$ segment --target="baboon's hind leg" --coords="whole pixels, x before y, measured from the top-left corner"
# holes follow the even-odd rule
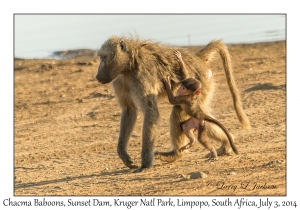
[[[222,143],[221,147],[216,150],[218,156],[227,155],[232,155],[233,151],[229,141],[226,135],[220,127],[212,123],[207,122],[206,125],[208,137],[216,140]],[[230,134],[233,140],[234,140],[234,136],[231,134]]]
[[[210,151],[209,156],[208,155],[209,160],[217,160],[217,153],[215,149],[211,143],[209,141],[207,134],[206,124],[207,124],[204,120],[200,120],[199,122],[198,139],[199,143],[201,143],[204,147]]]
[[[187,139],[181,128],[181,122],[182,122],[187,119],[183,118],[185,113],[180,106],[176,106],[173,106],[172,111],[170,118],[170,133],[171,143],[173,147],[174,148],[170,151],[166,152],[155,152],[155,158],[162,160],[160,161],[169,162],[173,162],[181,158],[184,153],[185,152],[180,152],[179,149],[185,145]]]

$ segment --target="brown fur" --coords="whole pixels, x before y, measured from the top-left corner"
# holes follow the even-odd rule
[[[174,60],[174,50],[180,51],[185,60],[185,63],[190,75],[200,80],[202,84],[202,91],[200,97],[201,107],[207,114],[214,87],[212,79],[207,79],[207,72],[212,55],[216,52],[220,54],[224,64],[228,84],[233,97],[236,112],[241,124],[245,127],[250,127],[247,117],[243,112],[238,92],[232,74],[230,57],[226,47],[221,41],[213,41],[199,52],[195,54],[190,52],[186,49],[164,45],[159,43],[140,39],[113,36],[106,41],[102,46],[98,54],[101,58],[101,62],[98,69],[97,80],[103,84],[108,83],[113,81],[113,85],[117,99],[122,109],[118,147],[118,154],[128,168],[136,168],[127,152],[127,145],[137,117],[137,110],[140,109],[144,115],[143,133],[142,138],[141,167],[136,171],[141,171],[152,166],[154,154],[153,149],[159,115],[157,104],[158,96],[167,94],[161,79],[170,76],[173,88],[176,89],[176,84],[182,80],[177,61]],[[179,148],[185,145],[186,138],[180,127],[180,123],[187,119],[187,116],[180,106],[174,106],[170,118],[170,131],[173,150],[169,152],[157,152],[156,156],[164,161],[171,162],[179,158],[184,154],[179,152]],[[226,135],[221,131],[219,127],[207,122],[208,135],[213,138],[223,142],[223,144],[219,150],[223,153],[230,153],[231,148]]]

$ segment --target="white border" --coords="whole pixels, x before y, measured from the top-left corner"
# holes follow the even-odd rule
[[[287,15],[287,128],[287,160],[288,164],[287,171],[287,197],[271,197],[270,200],[277,201],[289,200],[296,201],[300,204],[297,194],[300,187],[298,178],[299,168],[299,153],[298,148],[299,142],[297,129],[298,129],[299,106],[297,101],[299,96],[297,84],[300,81],[298,76],[300,71],[299,64],[299,16],[298,5],[296,1],[218,1],[214,0],[206,1],[181,1],[165,2],[156,0],[147,2],[139,1],[91,1],[77,2],[50,0],[52,1],[8,1],[4,0],[1,4],[0,12],[1,44],[0,56],[2,64],[0,80],[1,102],[0,119],[1,138],[0,155],[1,175],[0,184],[1,188],[0,193],[0,206],[3,206],[3,200],[6,198],[12,198],[16,200],[20,200],[35,199],[30,197],[14,197],[13,192],[13,86],[13,14],[16,13],[153,13],[207,13],[286,13]],[[120,197],[124,200],[138,200],[142,197]],[[67,200],[67,197],[51,197],[51,200]],[[266,197],[245,197],[257,201],[261,198],[266,200]],[[208,200],[212,200],[214,197],[202,197],[199,199]],[[113,197],[103,197],[104,200],[109,199],[113,200]],[[82,199],[73,196],[72,199]],[[230,199],[236,199],[241,197],[234,197]],[[160,209],[164,207],[154,207]],[[20,209],[26,209],[24,206]]]

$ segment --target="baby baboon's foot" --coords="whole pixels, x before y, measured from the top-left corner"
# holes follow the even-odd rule
[[[208,153],[209,154],[205,155],[205,158],[208,158],[208,160],[218,160],[218,156],[220,156],[218,152],[219,151],[213,150],[215,151]]]
[[[207,162],[209,163],[217,161],[219,159],[208,159],[204,161]]]
[[[215,150],[212,152],[210,152],[210,156],[209,159],[210,161],[214,161],[218,160],[217,152]]]
[[[185,150],[189,149],[191,146],[188,144],[184,146],[179,149],[179,152],[183,152]]]
[[[179,149],[179,152],[181,152],[190,148],[194,145],[195,141],[191,142],[188,144],[184,146]]]
[[[218,156],[227,155],[232,155],[232,151],[233,152],[231,148],[232,147],[227,148],[223,146],[221,146],[221,147],[217,149],[217,154]]]
[[[232,149],[225,150],[225,148],[224,147],[220,147],[220,148],[216,150],[217,156],[230,155],[232,155]],[[211,157],[211,153],[207,153],[209,154],[205,155],[205,158],[210,158]]]

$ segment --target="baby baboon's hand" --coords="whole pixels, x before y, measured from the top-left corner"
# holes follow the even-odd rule
[[[167,86],[171,87],[170,76],[166,77],[168,78],[163,78],[162,81],[164,82],[165,86],[169,85]]]
[[[175,56],[177,61],[181,61],[182,60],[181,53],[180,52],[176,50],[175,52],[174,50],[174,54]]]
[[[166,80],[170,87],[171,87],[171,85],[170,76],[168,76]]]
[[[168,79],[164,78],[161,80],[165,83],[167,83],[167,80]]]

